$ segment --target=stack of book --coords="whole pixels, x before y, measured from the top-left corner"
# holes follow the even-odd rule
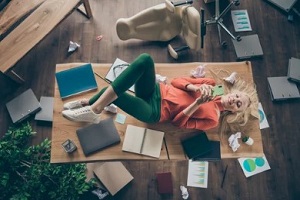
[[[294,58],[293,57],[289,59],[288,70],[287,76],[273,77],[269,77],[267,78],[270,92],[272,101],[278,101],[292,99],[298,99],[300,98],[300,94],[297,85],[300,81],[300,59]]]
[[[181,143],[183,147],[184,151],[189,159],[200,161],[216,161],[221,159],[220,146],[220,141],[215,141],[209,140],[205,132],[203,131],[197,131],[189,134],[192,135],[188,137],[181,140]]]

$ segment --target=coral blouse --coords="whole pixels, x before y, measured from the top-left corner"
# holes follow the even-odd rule
[[[199,107],[192,115],[193,116],[188,116],[183,113],[183,110],[195,101],[201,94],[197,92],[187,91],[186,87],[189,83],[198,86],[202,84],[215,85],[215,81],[210,78],[198,78],[184,77],[182,78],[176,78],[171,81],[171,85],[168,85],[160,83],[161,103],[161,111],[160,122],[169,121],[176,126],[183,128],[193,129],[206,130],[213,128],[217,126],[219,121],[220,111],[223,111],[224,109],[221,103],[221,97],[217,97],[212,101],[202,104]]]

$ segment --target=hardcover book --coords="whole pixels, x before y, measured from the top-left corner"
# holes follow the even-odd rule
[[[156,173],[157,183],[158,189],[158,193],[163,194],[172,194],[173,192],[173,187],[172,176],[171,172],[164,172],[162,173]]]
[[[117,162],[105,162],[95,169],[94,168],[94,173],[96,176],[108,191],[113,196],[124,187],[131,181],[133,180],[133,176],[130,173],[120,161],[115,161]]]
[[[184,151],[189,159],[193,159],[197,157],[201,156],[211,151],[212,151],[212,146],[210,141],[209,141],[207,136],[205,132],[201,131],[197,131],[197,134],[191,136],[182,140],[181,141]]]
[[[92,90],[94,90],[98,88],[97,84],[91,64],[86,64],[84,65],[72,68],[62,71],[58,72],[55,74],[60,94],[60,95],[62,99],[78,94]]]
[[[76,131],[78,138],[85,156],[87,156],[110,146],[116,144],[120,142],[120,137],[112,118],[108,118],[101,121],[97,124],[91,124],[85,127],[81,128]]]
[[[32,90],[33,89],[29,89],[17,96],[6,104],[6,107],[8,111],[13,123],[17,123],[21,122],[31,115],[32,115],[36,113],[41,110],[41,104],[40,104]]]
[[[124,151],[140,154],[149,156],[157,158],[159,158],[161,151],[163,140],[164,134],[165,133],[160,131],[134,126],[129,124],[126,129],[125,136],[122,148],[123,152]]]

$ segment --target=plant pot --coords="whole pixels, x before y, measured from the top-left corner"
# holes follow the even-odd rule
[[[250,136],[246,142],[245,140],[245,144],[249,145],[249,146],[253,145],[254,141]]]

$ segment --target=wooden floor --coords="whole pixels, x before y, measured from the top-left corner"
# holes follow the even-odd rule
[[[271,102],[267,84],[267,76],[285,76],[287,72],[288,58],[293,57],[300,58],[300,19],[296,17],[293,23],[288,22],[286,14],[280,11],[263,0],[243,0],[237,9],[247,9],[249,14],[253,31],[240,34],[243,35],[258,34],[264,54],[263,58],[251,59],[254,77],[260,100],[266,113],[270,128],[262,130],[262,135],[265,155],[269,162],[271,170],[246,179],[236,159],[228,159],[209,163],[208,189],[188,188],[190,199],[264,200],[269,199],[275,200],[298,199],[300,195],[299,183],[300,177],[300,147],[299,143],[300,139],[300,101],[294,101],[275,103]],[[145,0],[141,1],[127,0],[90,0],[94,19],[88,20],[76,11],[65,20],[23,58],[17,63],[15,70],[27,80],[23,86],[15,85],[1,75],[0,80],[1,93],[0,108],[0,135],[3,135],[11,124],[11,120],[5,107],[7,101],[28,88],[32,88],[38,98],[42,96],[54,96],[55,63],[82,62],[111,63],[118,57],[129,62],[141,53],[146,52],[152,55],[155,62],[168,63],[197,61],[210,62],[224,62],[235,61],[236,57],[232,42],[228,36],[223,34],[228,43],[227,49],[223,49],[219,46],[216,26],[208,26],[203,49],[197,52],[191,52],[181,59],[176,61],[169,56],[167,50],[167,43],[151,42],[145,42],[137,40],[125,41],[119,40],[116,34],[115,27],[116,20],[121,17],[128,17],[145,8],[164,2],[160,0]],[[134,176],[134,181],[115,196],[115,199],[182,199],[179,187],[187,184],[187,161],[132,161],[123,163]],[[173,181],[174,191],[172,196],[161,196],[157,194],[155,178],[155,172],[171,171],[173,175]],[[51,138],[51,126],[41,126],[31,120],[32,125],[38,134],[33,140],[34,145],[46,138]],[[202,0],[194,1],[194,5],[198,10],[201,6],[205,8],[205,13],[207,20],[214,12],[214,4],[205,5]],[[75,41],[81,45],[77,52],[67,55],[69,41]],[[224,23],[233,31],[233,27],[229,12],[224,19]],[[222,176],[227,165],[228,167],[227,173],[223,188],[221,188]],[[100,42],[95,39],[100,33],[104,36]]]

